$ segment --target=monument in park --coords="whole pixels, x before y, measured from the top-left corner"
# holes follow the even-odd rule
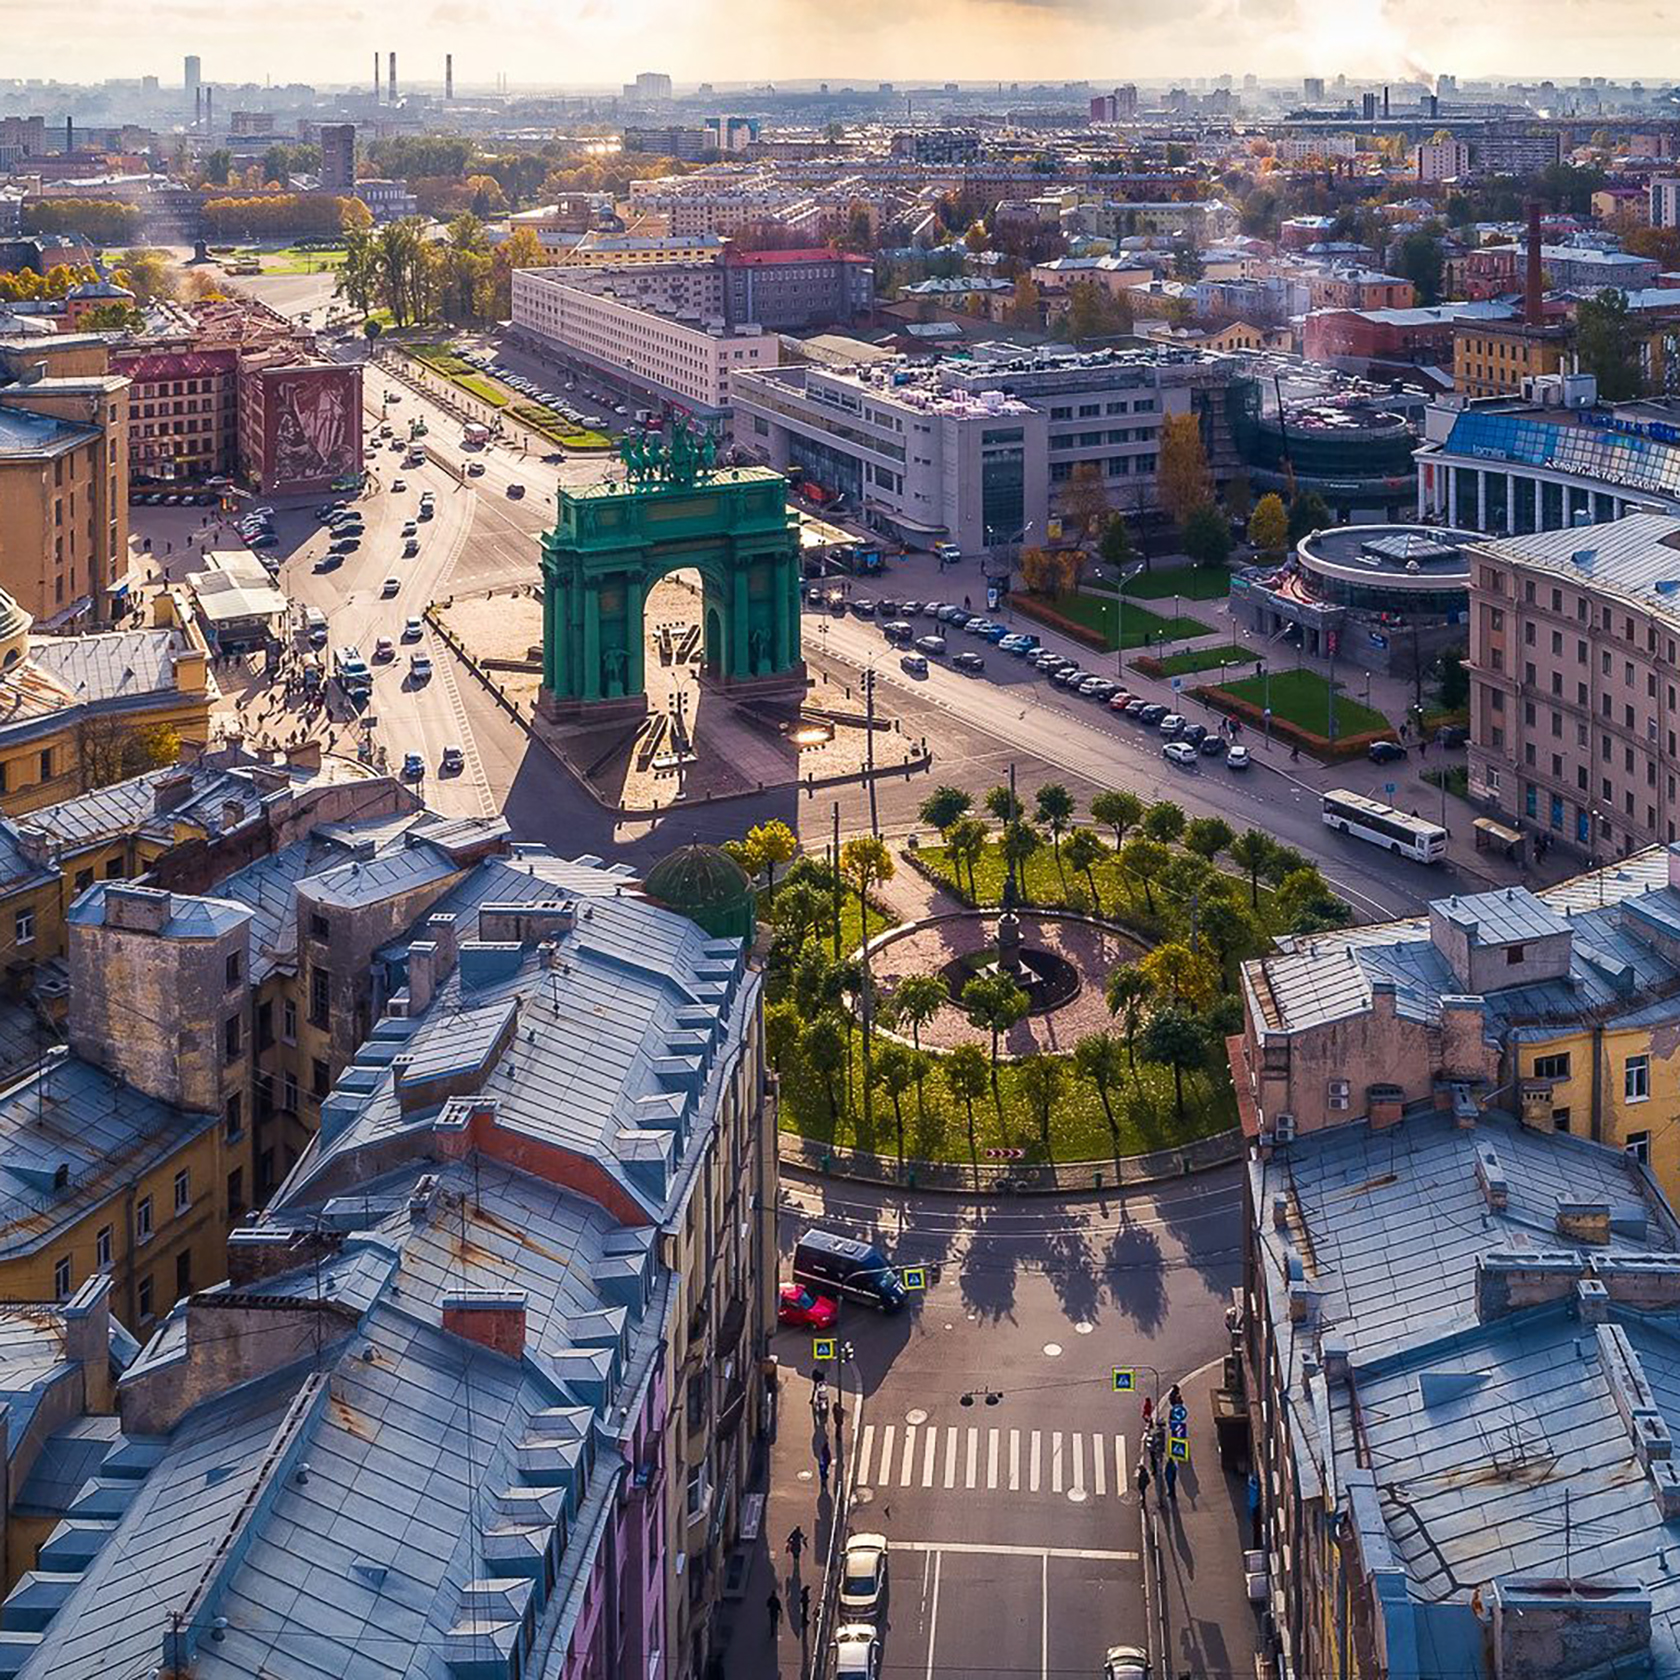
[[[797,526],[788,513],[784,477],[766,468],[718,468],[714,440],[677,419],[661,433],[631,434],[621,445],[624,479],[559,492],[558,523],[541,538],[544,655],[541,708],[556,721],[590,722],[640,714],[645,706],[645,603],[651,586],[670,572],[693,568],[702,582],[703,683],[732,698],[805,693],[805,670],[800,651],[800,564]]]

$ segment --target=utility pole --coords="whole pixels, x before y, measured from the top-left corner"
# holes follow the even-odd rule
[[[833,883],[832,897],[833,903],[833,931],[834,959],[839,962],[841,955],[842,888],[840,870],[840,813],[837,800],[833,806],[831,860]]]
[[[863,672],[863,685],[866,713],[866,782],[868,790],[871,834],[876,838],[880,837],[875,769],[875,750],[874,739],[875,717],[874,707],[875,693],[875,668],[872,662]]]

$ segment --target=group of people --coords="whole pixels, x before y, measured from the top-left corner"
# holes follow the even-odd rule
[[[1145,1396],[1142,1410],[1142,1447],[1135,1479],[1140,1505],[1146,1504],[1148,1488],[1157,1478],[1161,1481],[1165,1498],[1176,1503],[1176,1488],[1179,1474],[1177,1461],[1169,1455],[1163,1468],[1162,1459],[1163,1424],[1152,1397]],[[1182,1420],[1186,1415],[1180,1384],[1175,1383],[1169,1388],[1165,1410],[1167,1418]]]

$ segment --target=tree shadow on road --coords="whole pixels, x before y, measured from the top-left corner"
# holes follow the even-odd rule
[[[972,1224],[968,1248],[961,1258],[958,1279],[964,1304],[983,1319],[994,1321],[1013,1318],[1015,1309],[1017,1260],[1014,1245],[988,1241],[989,1227],[995,1227],[999,1213],[1009,1204],[989,1202],[977,1207]],[[1006,1228],[1001,1234],[1010,1235]]]
[[[1103,1257],[1103,1276],[1115,1305],[1134,1320],[1141,1331],[1149,1332],[1158,1328],[1166,1316],[1167,1301],[1161,1244],[1153,1229],[1139,1226],[1130,1226],[1116,1233]]]
[[[1083,1322],[1095,1320],[1102,1297],[1103,1283],[1091,1249],[1089,1236],[1082,1228],[1047,1231],[1044,1236],[1043,1268],[1065,1314],[1070,1321]]]

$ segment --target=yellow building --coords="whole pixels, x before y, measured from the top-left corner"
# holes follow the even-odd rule
[[[1520,394],[1524,379],[1569,371],[1572,366],[1573,328],[1566,323],[1531,324],[1516,319],[1459,321],[1453,332],[1453,366],[1455,391],[1473,397]]]
[[[96,334],[69,334],[0,339],[0,585],[35,621],[56,626],[79,621],[107,624],[123,609],[128,558],[128,378],[108,372],[108,342]]]

